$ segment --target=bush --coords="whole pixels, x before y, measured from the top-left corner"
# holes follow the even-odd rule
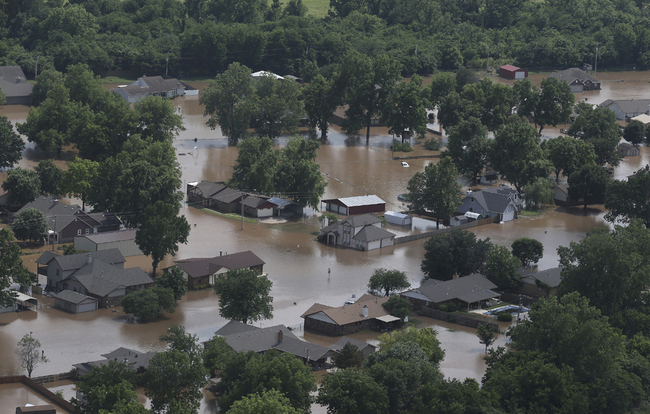
[[[447,306],[443,304],[439,305],[437,305],[437,309],[443,311],[443,312],[447,312]]]
[[[426,150],[436,151],[440,150],[441,146],[440,141],[437,139],[433,138],[429,140],[425,140],[423,145]]]
[[[447,306],[447,312],[455,312],[457,309],[457,305],[454,303],[449,303]]]
[[[412,152],[413,148],[411,147],[410,143],[406,142],[402,143],[394,143],[390,148],[395,150],[393,151],[406,152]]]
[[[511,314],[508,312],[502,312],[498,314],[497,315],[497,320],[501,322],[511,322],[513,318]]]

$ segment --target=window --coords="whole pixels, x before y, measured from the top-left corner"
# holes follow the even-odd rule
[[[470,199],[472,203],[476,200],[473,198]]]
[[[85,230],[85,234],[89,234],[89,230],[87,227]]]
[[[78,229],[77,231],[77,235],[79,235],[79,237],[82,233],[81,229]]]

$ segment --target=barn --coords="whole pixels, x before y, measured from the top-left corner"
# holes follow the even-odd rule
[[[505,78],[512,79],[523,79],[528,77],[528,73],[526,70],[516,67],[512,65],[505,65],[499,68],[499,75]]]
[[[69,290],[64,290],[55,295],[55,306],[56,308],[65,310],[72,313],[80,313],[98,310],[98,303],[97,299],[85,295]]]
[[[326,210],[343,215],[352,215],[365,214],[385,211],[385,201],[375,195],[368,195],[364,196],[350,197],[324,200],[322,202],[326,204]]]
[[[74,246],[77,251],[87,251],[92,252],[111,249],[118,248],[124,257],[137,256],[143,254],[135,242],[135,237],[137,229],[124,230],[92,234],[84,236],[79,236],[74,238]]]

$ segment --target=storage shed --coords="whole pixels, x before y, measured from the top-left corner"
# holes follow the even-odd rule
[[[406,214],[396,212],[392,211],[385,211],[384,217],[388,223],[404,226],[411,225],[412,223],[412,217]]]
[[[621,155],[625,157],[630,156],[637,156],[641,153],[640,152],[639,148],[633,145],[626,143],[620,143],[619,146],[619,151]]]
[[[512,65],[503,65],[499,70],[499,75],[505,78],[512,79],[523,79],[528,77],[528,73],[526,70],[516,67]]]
[[[321,202],[326,203],[326,210],[329,211],[344,215],[352,215],[372,213],[385,211],[385,201],[375,195],[369,195],[363,196],[341,198],[324,200]]]
[[[84,236],[79,236],[74,238],[74,245],[76,250],[93,252],[98,251],[107,250],[115,248],[119,249],[121,253],[124,257],[137,256],[143,254],[135,242],[135,237],[137,229],[124,230],[92,234]]]
[[[55,306],[56,308],[65,310],[72,313],[82,313],[97,310],[98,306],[98,301],[94,298],[69,290],[64,290],[55,295]]]

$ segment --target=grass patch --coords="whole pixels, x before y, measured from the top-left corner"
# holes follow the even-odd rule
[[[454,328],[450,328],[446,330],[449,332],[450,332],[454,333],[459,331],[458,329]]]
[[[317,18],[321,18],[326,16],[329,9],[330,4],[330,0],[303,0],[303,4],[305,4],[308,8],[308,14]]]
[[[200,210],[210,214],[226,218],[237,220],[241,220],[241,215],[233,213],[222,213],[209,209],[205,208],[201,208]],[[244,217],[244,221],[248,223],[255,223],[258,222],[254,219],[246,217]]]
[[[537,216],[541,214],[542,212],[542,210],[535,210],[537,211],[529,210],[523,210],[518,214],[521,216]]]
[[[423,322],[422,320],[417,318],[413,318],[409,317],[409,322],[405,323],[405,326],[416,326],[422,324]]]

